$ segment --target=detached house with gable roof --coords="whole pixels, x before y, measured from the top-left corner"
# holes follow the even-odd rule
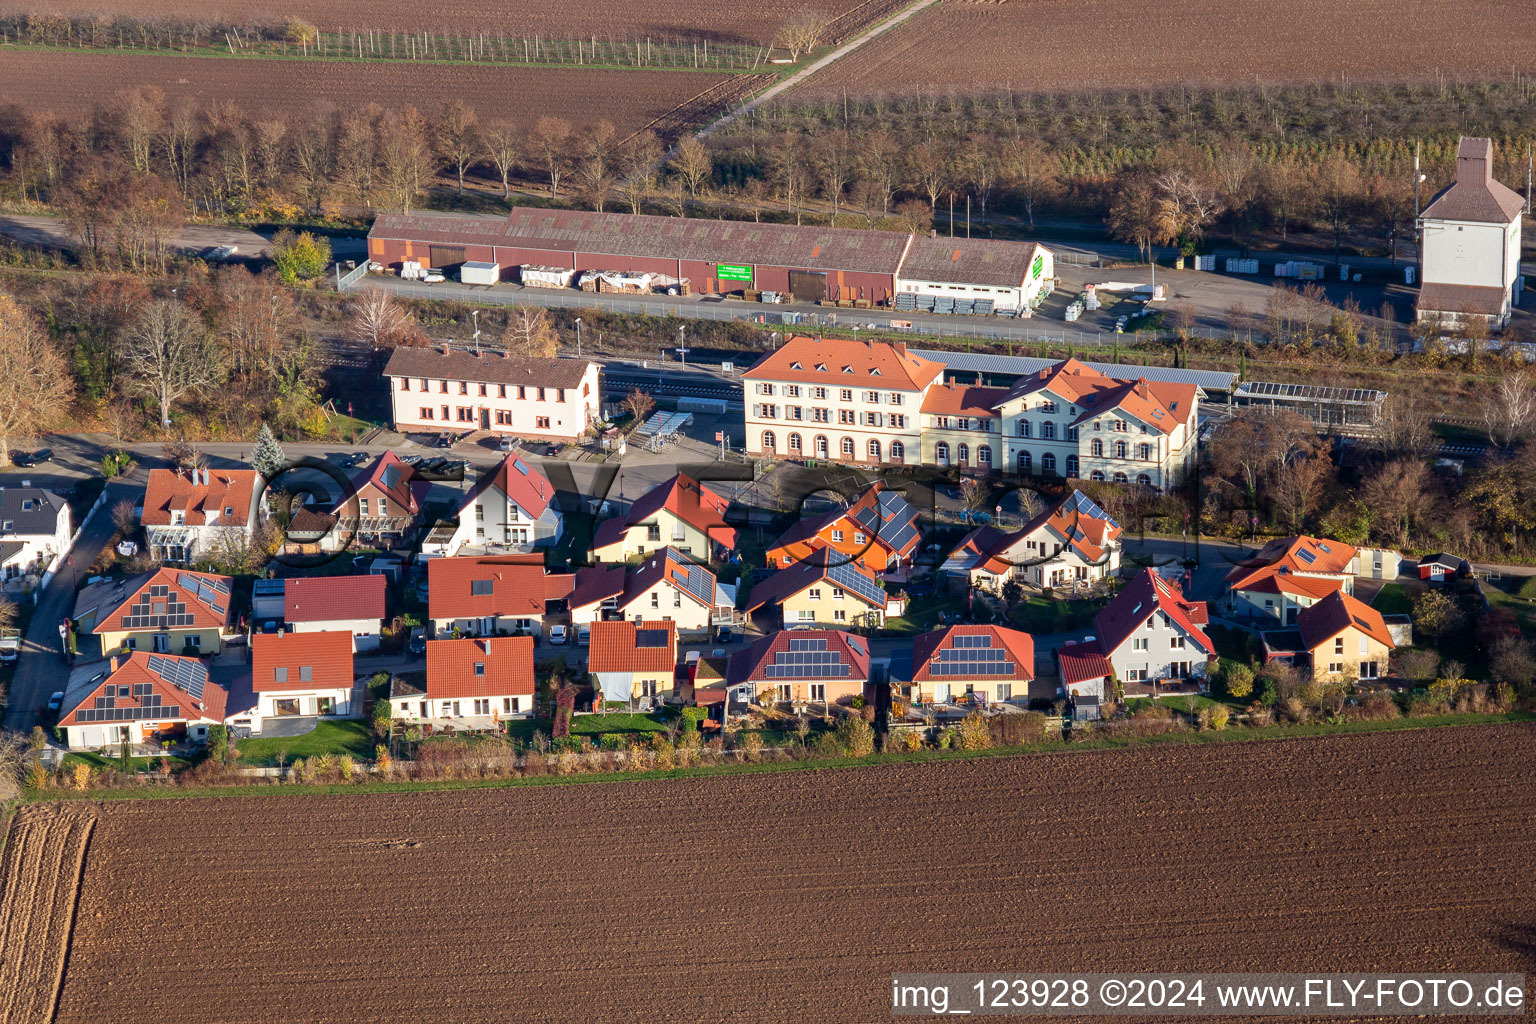
[[[1227,610],[1235,618],[1293,626],[1303,610],[1335,592],[1353,593],[1354,571],[1359,549],[1340,541],[1303,536],[1272,539],[1250,557],[1240,560],[1226,575],[1228,585]]]
[[[1145,569],[1122,588],[1094,619],[1094,637],[1058,648],[1057,655],[1063,688],[1073,698],[1086,698],[1095,703],[1115,698],[1110,681],[1118,680],[1127,696],[1158,696],[1167,691],[1162,682],[1170,680],[1204,680],[1209,659],[1215,656],[1214,645],[1202,628],[1208,621],[1206,603],[1185,598],[1177,586],[1151,569]]]
[[[707,567],[691,560],[675,549],[664,548],[649,555],[637,566],[596,566],[577,570],[569,604],[572,622],[579,625],[605,620],[666,620],[675,623],[678,631],[703,632],[710,628],[716,615],[727,613],[734,603]]]
[[[432,559],[427,562],[429,615],[437,636],[457,631],[480,637],[522,632],[537,638],[542,633],[544,616],[560,609],[571,596],[577,577],[572,573],[551,571],[540,555],[481,556],[464,556]]]
[[[70,749],[95,749],[127,743],[131,745],[206,741],[208,727],[224,722],[228,691],[210,680],[207,667],[197,658],[135,652],[124,658],[114,658],[77,669],[71,676],[60,710],[58,724]]]
[[[1524,201],[1521,195],[1493,178],[1494,146],[1491,139],[1463,137],[1458,145],[1455,181],[1431,201],[1420,215],[1422,282],[1416,308],[1417,318],[1453,326],[1481,320],[1496,332],[1509,324],[1514,306],[1520,302],[1522,289],[1521,260],[1521,236]]]
[[[677,646],[676,623],[668,620],[636,620],[632,621],[597,621],[592,624],[587,669],[595,678],[603,700],[612,703],[627,703],[634,700],[676,700]]]
[[[132,578],[101,580],[82,589],[77,596],[72,617],[81,640],[88,633],[98,637],[103,655],[123,649],[191,656],[218,654],[233,621],[230,577],[170,568],[164,568]]]
[[[326,536],[323,545],[330,551],[355,539],[374,541],[385,545],[407,540],[422,518],[430,484],[420,478],[413,467],[404,462],[390,449],[351,481],[351,493],[336,503],[331,513],[336,518],[335,527]]]
[[[870,572],[851,562],[842,561],[836,553],[823,548],[805,560],[778,570],[755,583],[747,599],[745,610],[748,615],[767,609],[778,609],[783,627],[814,624],[839,628],[856,625],[874,628],[883,625],[887,615],[899,615],[904,607],[901,601],[889,598],[882,582]]]
[[[260,734],[266,719],[311,716],[355,719],[362,716],[362,702],[355,685],[352,636],[344,632],[317,632],[313,633],[255,633],[251,639],[252,688],[256,703],[251,715],[251,731]]]
[[[249,539],[258,516],[263,482],[255,469],[154,469],[149,472],[141,517],[151,555],[160,561],[185,564],[215,556],[223,542]]]
[[[728,662],[724,689],[729,693],[739,688],[750,691],[753,700],[762,703],[819,704],[844,703],[864,694],[870,671],[869,647],[866,639],[838,630],[787,630],[773,633],[732,654]]]
[[[532,715],[535,691],[534,639],[526,637],[490,637],[428,640],[425,689],[399,677],[393,683],[390,697],[392,714],[397,721],[421,723],[432,728],[452,727],[457,730],[491,730],[503,721]]]
[[[1140,484],[1166,490],[1178,482],[1196,456],[1198,390],[1194,384],[1111,378],[1074,359],[1067,359],[1018,380],[996,407],[1002,418],[1001,434],[1007,439],[1007,466],[1021,475],[1058,476]]]
[[[1123,528],[1085,493],[1074,490],[1014,532],[1003,532],[990,525],[977,528],[963,538],[941,567],[948,576],[965,578],[967,585],[996,593],[1009,580],[1042,588],[1072,587],[1118,576],[1121,564]]]
[[[883,572],[908,564],[921,543],[916,511],[899,492],[887,489],[883,483],[876,482],[845,506],[814,517],[801,519],[783,534],[767,552],[767,563],[770,568],[784,568],[811,559],[816,553],[826,551],[833,562],[848,561],[864,571]]]
[[[67,502],[50,491],[24,484],[20,486],[0,485],[0,585],[10,584],[28,575],[42,576],[54,559],[68,550],[72,533],[72,516]]]
[[[563,533],[563,520],[552,483],[539,471],[514,454],[506,458],[491,472],[481,477],[467,493],[459,508],[457,526],[435,528],[422,548],[425,553],[449,555],[474,552],[490,554],[500,551],[525,551],[558,543]]]
[[[991,625],[957,625],[924,633],[914,639],[912,660],[911,695],[917,702],[945,704],[955,700],[981,704],[1015,702],[1028,702],[1030,682],[1034,679],[1034,643],[1031,635],[1022,631]]]
[[[921,413],[928,390],[943,376],[944,364],[910,354],[904,343],[888,344],[802,337],[792,337],[741,374],[745,391],[746,451],[752,456],[824,460],[865,465],[916,464],[921,460]]]
[[[601,522],[595,533],[591,552],[594,559],[603,562],[622,562],[667,546],[703,562],[723,558],[735,548],[737,533],[724,521],[730,502],[686,474],[680,473],[643,494],[624,514]]]
[[[284,601],[283,619],[289,632],[299,633],[322,632],[345,632],[352,636],[354,653],[378,650],[381,640],[382,621],[386,614],[387,579],[381,574],[299,577],[282,581]]]
[[[1343,591],[1335,591],[1299,613],[1294,629],[1265,631],[1262,636],[1266,661],[1279,660],[1310,668],[1314,679],[1330,682],[1358,679],[1374,679],[1387,673],[1390,654],[1395,644],[1382,614]]]
[[[394,350],[383,373],[389,382],[395,428],[404,431],[450,431],[464,433],[479,431],[551,441],[576,442],[600,416],[599,365],[587,360],[563,358],[527,358],[496,350],[476,351],[446,347],[401,347]]]

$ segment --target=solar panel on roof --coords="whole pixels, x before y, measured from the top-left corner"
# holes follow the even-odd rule
[[[381,476],[381,479],[385,488],[392,489],[396,487],[400,479],[400,473],[397,465],[391,464],[385,468]]]
[[[1316,561],[1316,556],[1308,550],[1304,549],[1299,549],[1297,555],[1300,560],[1310,565]]]
[[[870,604],[883,607],[886,603],[884,591],[878,586],[877,582],[856,569],[849,562],[827,568],[827,577],[834,583],[846,590],[854,593]]]
[[[658,648],[666,646],[668,634],[666,630],[645,629],[635,631],[636,648]]]
[[[790,638],[789,643],[789,651],[826,651],[826,640],[822,638]]]
[[[521,474],[525,475],[530,471],[524,462],[520,459],[513,459],[513,467]]]

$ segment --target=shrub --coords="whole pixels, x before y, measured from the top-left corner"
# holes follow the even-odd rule
[[[874,752],[874,732],[870,724],[861,716],[850,715],[841,720],[835,730],[839,744],[851,756],[862,757]]]
[[[1030,711],[1019,714],[1006,714],[994,716],[989,720],[989,726],[994,744],[1004,746],[1020,746],[1044,741],[1046,733],[1046,716],[1039,712]]]
[[[818,734],[812,745],[812,749],[819,758],[834,758],[842,756],[844,751],[837,735],[831,731]]]
[[[980,711],[974,711],[965,716],[957,729],[959,749],[970,751],[989,749],[992,745],[991,731],[985,716]]]
[[[45,732],[41,726],[34,725],[29,735],[28,744],[29,749],[34,752],[38,752],[45,748],[47,741],[47,737]]]
[[[353,777],[355,769],[355,764],[351,755],[343,753],[337,760],[337,768],[341,778],[345,781],[350,781]]]
[[[317,769],[313,759],[307,761],[302,758],[297,758],[291,766],[291,777],[295,777],[304,783],[311,783],[315,781],[317,773]]]
[[[77,762],[72,769],[72,786],[77,791],[84,791],[89,788],[93,772],[91,766],[83,762]]]
[[[626,737],[622,734],[616,733],[604,733],[599,736],[599,746],[602,750],[609,751],[619,751],[625,748],[627,741]]]
[[[278,233],[274,240],[272,258],[281,280],[290,285],[315,279],[324,274],[331,258],[330,244],[327,239],[305,232],[296,235],[289,229]]]
[[[763,737],[755,732],[744,732],[738,738],[737,747],[742,759],[750,763],[756,762],[761,755],[764,745]]]
[[[1238,699],[1246,698],[1252,694],[1254,685],[1254,673],[1247,665],[1235,664],[1228,667],[1223,676],[1224,685],[1227,694],[1232,697]]]
[[[1201,709],[1199,716],[1199,724],[1202,731],[1224,731],[1228,725],[1230,713],[1226,705],[1214,704]]]
[[[47,769],[41,762],[33,761],[28,768],[25,783],[27,789],[37,791],[47,788],[51,777]]]
[[[897,749],[907,752],[915,752],[923,749],[924,743],[922,733],[915,729],[908,729],[893,735]]]

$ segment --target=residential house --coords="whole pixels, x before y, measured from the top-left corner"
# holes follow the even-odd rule
[[[997,593],[1008,580],[1043,588],[1075,587],[1118,576],[1121,565],[1123,527],[1083,492],[1074,490],[1052,506],[1037,515],[1017,531],[1004,532],[988,524],[970,532],[950,554],[942,568],[947,575],[964,578],[969,586]]]
[[[1390,653],[1396,646],[1388,626],[1379,612],[1348,594],[1336,591],[1301,611],[1293,629],[1265,631],[1262,635],[1266,661],[1279,660],[1310,668],[1314,679],[1327,682],[1377,678],[1387,673]]]
[[[675,683],[678,658],[676,623],[668,620],[600,621],[592,622],[590,647],[588,653],[588,670],[594,677],[605,702],[627,704],[632,701],[660,700],[671,701],[678,697]]]
[[[145,529],[149,553],[159,561],[185,564],[213,557],[225,546],[236,548],[250,542],[265,484],[257,471],[249,469],[204,469],[151,469],[144,497],[141,521]]]
[[[362,715],[362,702],[355,685],[352,636],[340,631],[304,633],[255,633],[251,639],[251,687],[256,701],[251,716],[253,733],[260,734],[267,719],[316,716],[324,718],[356,718]]]
[[[1463,557],[1443,552],[1439,552],[1419,558],[1417,565],[1417,575],[1420,580],[1437,583],[1445,583],[1468,577],[1473,573],[1470,562]]]
[[[490,432],[501,435],[551,441],[576,442],[600,417],[601,390],[597,363],[580,359],[519,357],[501,350],[472,351],[447,347],[401,347],[394,350],[384,372],[390,388],[395,428],[402,431]]]
[[[729,598],[718,585],[715,575],[705,566],[688,559],[679,551],[668,547],[651,553],[637,566],[596,566],[577,570],[570,600],[571,619],[574,624],[594,623],[602,619],[661,620],[673,621],[680,632],[707,632],[716,616],[725,614],[730,606]]]
[[[1126,696],[1158,696],[1168,689],[1160,684],[1167,680],[1204,680],[1208,661],[1216,655],[1214,645],[1202,628],[1208,621],[1206,602],[1187,599],[1174,583],[1146,568],[1131,581],[1094,618],[1094,635],[1080,642],[1063,646],[1056,652],[1063,688],[1069,695],[1103,701],[1116,699],[1111,684],[1118,681]]]
[[[505,458],[492,472],[481,477],[467,493],[459,507],[456,525],[435,528],[423,548],[424,553],[447,555],[472,552],[489,554],[504,551],[523,552],[556,544],[563,535],[563,520],[552,483],[539,471],[516,455]]]
[[[422,723],[437,728],[452,727],[458,730],[492,730],[502,721],[532,715],[535,690],[534,639],[530,636],[428,640],[425,690],[403,680],[396,680],[391,692],[392,715],[398,721]]]
[[[330,513],[336,517],[335,528],[326,533],[321,543],[328,549],[351,544],[356,539],[388,545],[408,540],[422,517],[430,484],[418,475],[415,469],[390,450],[355,476],[351,483],[351,492],[336,503]]]
[[[992,625],[955,625],[921,634],[913,642],[911,694],[915,702],[943,704],[958,701],[982,704],[1029,701],[1029,684],[1034,678],[1034,639],[1026,632]]]
[[[456,632],[479,636],[522,633],[537,637],[542,633],[544,615],[560,610],[570,597],[577,578],[571,573],[553,571],[546,567],[542,555],[467,556],[430,559],[427,563],[429,616],[434,627],[429,636]]]
[[[742,687],[758,701],[767,703],[818,704],[847,703],[857,696],[863,696],[869,677],[870,656],[866,640],[839,630],[798,629],[775,632],[732,654],[727,667],[726,690],[731,693]]]
[[[163,743],[205,742],[209,726],[223,723],[228,694],[224,687],[210,681],[207,667],[197,658],[139,652],[84,666],[72,673],[60,708],[58,724],[69,747],[76,750],[115,747],[122,744],[158,746]]]
[[[216,654],[221,650],[223,637],[230,632],[233,619],[231,603],[231,577],[171,568],[163,568],[128,579],[106,579],[84,587],[77,596],[72,617],[79,638],[92,633],[98,638],[103,656],[122,649],[191,656]]]
[[[1239,561],[1226,577],[1229,588],[1227,607],[1233,618],[1293,625],[1302,610],[1336,591],[1352,594],[1358,549],[1340,541],[1303,536],[1272,539],[1252,556]]]
[[[1163,489],[1176,485],[1197,456],[1198,390],[1194,384],[1111,378],[1074,359],[1068,359],[1019,379],[995,408],[1002,416],[1001,434],[1008,448],[1005,465],[1020,475],[1057,476],[1138,484]]]
[[[53,562],[68,550],[72,533],[71,512],[68,503],[54,493],[23,482],[21,486],[0,483],[0,585],[19,584],[27,576],[41,578]]]
[[[387,580],[382,574],[300,577],[283,580],[283,619],[289,631],[297,633],[326,632],[344,632],[352,636],[354,653],[376,651],[380,645],[382,622],[387,613],[386,602]]]
[[[916,464],[921,458],[921,413],[928,393],[942,375],[945,365],[909,353],[904,343],[887,344],[793,336],[741,374],[745,391],[746,451],[756,457],[827,460],[865,465]]]
[[[887,489],[883,483],[876,482],[847,504],[820,515],[799,520],[784,533],[766,553],[769,568],[782,568],[811,559],[816,552],[830,551],[842,556],[833,560],[850,562],[861,569],[877,573],[899,568],[909,563],[920,545],[921,535],[916,522],[917,512],[899,492]]]
[[[591,551],[594,560],[602,562],[621,562],[668,546],[701,562],[726,558],[736,547],[736,531],[724,521],[729,502],[688,475],[680,473],[652,489],[635,501],[623,515],[603,521],[596,530]]]
[[[755,583],[746,602],[745,611],[750,616],[765,609],[778,609],[784,627],[816,624],[836,628],[852,626],[879,627],[888,615],[899,615],[902,610],[900,603],[894,608],[882,582],[872,573],[851,562],[833,561],[837,557],[824,549],[807,559],[778,570]]]
[[[955,383],[933,385],[928,391],[922,405],[922,459],[925,464],[941,467],[953,466],[978,472],[1005,471],[1004,444],[1001,434],[1004,418],[999,407],[1010,391],[1006,388]]]

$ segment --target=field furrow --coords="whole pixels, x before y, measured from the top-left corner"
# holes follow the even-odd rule
[[[0,937],[0,1024],[30,1024],[50,1020],[62,984],[85,860],[96,818],[90,809],[66,804],[22,807],[13,823],[0,870],[0,915],[4,919]]]

